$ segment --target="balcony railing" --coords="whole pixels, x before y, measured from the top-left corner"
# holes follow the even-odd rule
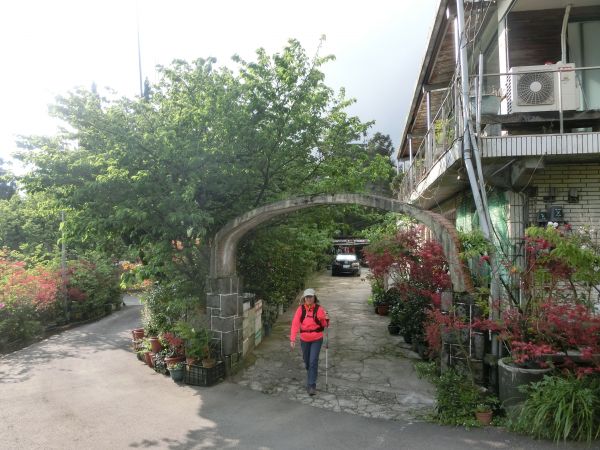
[[[592,132],[584,132],[564,133],[562,105],[570,103],[563,100],[564,91],[561,77],[568,73],[577,73],[575,78],[582,100],[576,100],[580,111],[588,111],[593,102],[591,98],[592,87],[584,82],[593,83],[594,78],[589,74],[596,73],[600,74],[600,66],[575,68],[571,66],[557,68],[553,67],[546,71],[556,77],[556,102],[553,110],[559,112],[560,129],[561,133],[554,134],[510,135],[481,138],[482,158],[511,157],[567,154],[589,154],[600,153],[600,133]],[[420,145],[412,158],[412,163],[406,171],[399,189],[399,200],[409,201],[419,184],[429,177],[428,183],[433,182],[432,178],[437,174],[442,174],[456,158],[450,158],[448,154],[457,140],[462,138],[462,116],[454,114],[457,86],[454,82],[449,88],[442,105],[436,113]],[[540,69],[531,71],[521,70],[517,72],[490,74],[482,75],[492,77],[503,77],[507,84],[515,83],[515,74],[540,73]],[[482,109],[481,92],[471,105],[473,119],[477,120],[477,130],[480,116],[477,111]],[[442,166],[431,172],[442,159],[447,163]],[[478,79],[474,85],[482,85],[482,80]],[[461,157],[461,152],[453,152],[457,158]],[[521,106],[521,114],[528,111]],[[488,112],[483,105],[484,113]],[[567,95],[573,95],[571,90]],[[532,108],[532,114],[537,111]],[[495,104],[500,105],[499,101]]]

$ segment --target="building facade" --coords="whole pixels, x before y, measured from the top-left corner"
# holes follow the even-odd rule
[[[490,236],[514,259],[518,259],[525,228],[530,225],[543,225],[549,222],[568,223],[575,227],[596,227],[600,220],[600,45],[600,0],[510,0],[484,1],[440,0],[439,4],[398,150],[399,165],[406,168],[399,192],[399,200],[443,214],[465,232],[481,226],[487,214]]]

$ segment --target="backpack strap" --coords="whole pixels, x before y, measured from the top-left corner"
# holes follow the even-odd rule
[[[316,303],[313,312],[313,319],[315,322],[319,327],[318,329],[307,331],[302,331],[301,329],[301,332],[320,332],[324,331],[324,329],[320,322],[320,321],[317,316],[318,308],[319,310],[319,305],[317,304]],[[302,305],[302,311],[300,321],[301,325],[302,324],[306,316],[307,311],[304,305]]]

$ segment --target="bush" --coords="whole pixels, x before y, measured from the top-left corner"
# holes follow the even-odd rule
[[[408,292],[406,298],[397,303],[398,307],[393,313],[397,319],[397,323],[400,327],[400,332],[406,339],[417,342],[425,342],[425,333],[424,328],[427,317],[427,313],[431,307],[431,298],[426,295],[422,295],[416,292]]]
[[[185,318],[196,302],[184,292],[182,284],[178,283],[173,283],[169,284],[157,284],[145,294],[141,297],[144,307],[142,314],[142,321],[148,335],[157,335],[162,332],[172,331],[176,323]]]
[[[576,378],[573,374],[566,377],[556,376],[545,376],[543,380],[525,387],[528,393],[528,397],[517,416],[512,419],[509,424],[513,430],[533,435],[538,438],[552,439],[557,442],[561,440],[591,441],[600,437],[600,377],[592,377]]]
[[[81,304],[88,315],[96,315],[95,311],[104,311],[104,306],[107,305],[115,304],[121,301],[121,292],[119,284],[119,272],[117,268],[102,258],[89,257],[91,258],[82,258],[68,262],[68,280],[67,291],[70,300]]]
[[[436,385],[436,419],[439,423],[447,425],[454,425],[473,426],[477,424],[474,417],[474,414],[480,401],[481,394],[479,389],[469,378],[453,369],[448,369],[438,377],[431,380]]]
[[[307,277],[331,258],[325,256],[331,244],[327,230],[318,230],[312,227],[285,225],[262,228],[255,230],[240,243],[238,257],[238,273],[243,277],[245,289],[256,294],[257,298],[263,299],[272,304],[280,304],[287,305],[295,299],[298,292],[304,288]],[[299,221],[303,222],[300,216]]]
[[[8,256],[6,252],[0,250],[0,349],[6,349],[16,342],[29,340],[42,333],[45,325],[55,320],[60,311],[59,296],[58,297],[60,279],[57,271],[42,264],[27,268],[25,263]]]

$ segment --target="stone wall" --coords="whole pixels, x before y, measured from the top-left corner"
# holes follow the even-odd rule
[[[241,353],[243,346],[243,296],[239,295],[240,279],[236,276],[227,276],[229,277],[209,278],[207,281],[207,315],[210,321],[210,327],[213,334],[213,339],[218,347],[221,355],[229,355]]]

